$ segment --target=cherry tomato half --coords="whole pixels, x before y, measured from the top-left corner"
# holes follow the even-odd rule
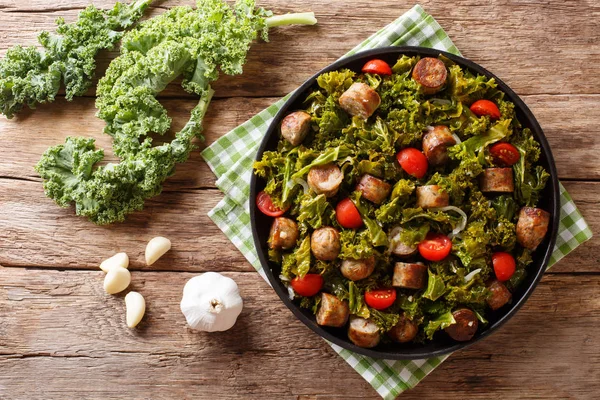
[[[363,225],[363,221],[357,208],[350,198],[346,198],[338,203],[336,207],[336,218],[338,222],[342,227],[351,229],[355,229],[359,228]]]
[[[375,290],[367,291],[364,296],[366,304],[374,309],[381,310],[387,308],[393,304],[396,299],[396,289],[377,289]]]
[[[266,215],[272,217],[278,217],[284,214],[288,210],[286,209],[282,210],[275,206],[274,206],[270,197],[265,191],[261,191],[256,198],[256,203],[260,211]]]
[[[392,70],[388,64],[384,61],[379,59],[374,59],[367,62],[362,68],[362,72],[367,73],[383,75],[392,75]]]
[[[470,106],[470,110],[475,114],[480,117],[485,115],[490,117],[492,119],[498,119],[502,116],[496,104],[491,101],[483,99],[484,100],[479,100],[475,102]]]
[[[319,292],[323,285],[324,280],[320,274],[306,274],[303,278],[297,277],[291,281],[291,285],[294,291],[299,295],[307,297],[314,296]]]
[[[418,179],[423,178],[427,172],[428,166],[428,162],[426,156],[422,152],[415,148],[405,148],[398,153],[396,157],[400,165],[404,171]]]
[[[452,243],[450,239],[446,236],[442,234],[429,233],[426,237],[426,239],[419,243],[418,248],[420,255],[427,260],[436,262],[442,260],[448,256],[450,252],[452,247]]]
[[[504,252],[497,252],[492,255],[492,261],[496,278],[500,281],[506,281],[510,279],[514,273],[516,268],[516,263],[514,258],[511,254]]]
[[[503,143],[497,143],[490,147],[490,153],[493,158],[495,163],[500,165],[507,166],[511,166],[515,164],[519,161],[520,157],[520,153],[516,147],[509,143],[501,142]]]

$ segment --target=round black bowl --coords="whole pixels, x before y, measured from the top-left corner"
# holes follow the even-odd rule
[[[317,325],[313,314],[308,310],[302,309],[289,299],[287,290],[278,277],[281,267],[268,261],[268,253],[267,240],[272,219],[258,211],[254,200],[257,194],[264,188],[265,182],[253,174],[251,179],[250,212],[254,240],[260,261],[272,286],[281,299],[297,318],[322,337],[342,347],[357,353],[376,358],[393,359],[418,359],[439,356],[464,348],[490,335],[515,314],[531,294],[541,278],[550,258],[557,234],[559,218],[559,185],[554,160],[548,143],[538,122],[523,101],[505,84],[493,74],[475,63],[461,57],[438,50],[416,47],[390,47],[365,51],[336,62],[323,69],[305,82],[289,99],[275,117],[258,150],[257,160],[261,159],[264,151],[276,149],[279,133],[280,122],[290,112],[302,108],[302,102],[310,91],[316,84],[316,78],[324,72],[345,68],[359,72],[364,63],[373,58],[383,59],[392,66],[400,55],[437,57],[442,54],[461,66],[475,73],[495,78],[499,87],[515,105],[517,116],[524,127],[529,127],[543,148],[540,163],[552,175],[543,193],[539,206],[552,214],[548,233],[533,255],[534,261],[528,268],[528,276],[513,294],[512,304],[506,306],[497,311],[487,313],[489,324],[480,328],[475,337],[469,342],[455,342],[442,332],[435,335],[433,340],[424,344],[394,344],[380,345],[373,349],[367,349],[356,346],[347,338],[346,328],[328,328]]]

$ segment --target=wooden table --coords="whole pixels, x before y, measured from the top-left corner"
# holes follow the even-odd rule
[[[110,137],[102,134],[103,122],[95,117],[93,92],[69,104],[62,98],[33,112],[26,111],[13,120],[0,120],[0,399],[61,398],[139,398],[274,399],[377,398],[375,391],[320,339],[296,319],[206,215],[223,196],[215,187],[215,179],[196,151],[167,183],[163,194],[148,202],[144,211],[132,215],[125,223],[102,228],[74,215],[73,209],[61,209],[43,195],[40,179],[32,168],[44,150],[71,135],[94,136],[100,148],[110,149]],[[537,116],[554,150],[560,178],[595,231],[600,231],[599,181],[600,123],[600,3],[593,1],[479,0],[425,1],[421,5],[439,21],[465,56],[495,72],[519,93]],[[525,307],[495,335],[453,356],[404,398],[598,398],[600,391],[600,239],[594,238],[548,272]],[[317,27],[296,27],[274,30],[269,44],[257,44],[252,50],[243,76],[221,78],[206,124],[207,145],[302,83],[305,79],[411,7],[414,3],[396,0],[298,1],[262,0],[260,4],[277,12],[314,10],[320,20]],[[220,334],[196,333],[187,328],[178,306],[185,280],[203,271],[218,271],[237,280],[246,306],[234,329]],[[34,43],[36,31],[53,28],[53,20],[62,15],[70,22],[89,0],[0,0],[0,55],[11,45]],[[132,258],[133,287],[147,298],[147,315],[137,330],[126,329],[123,296],[107,296],[102,289],[103,274],[97,267],[101,259],[123,250]],[[168,87],[161,100],[173,115],[175,128],[181,127],[195,102],[176,87]],[[156,234],[172,238],[174,249],[150,268],[143,261],[144,244]],[[153,16],[176,4],[189,4],[193,1],[163,1],[152,9]],[[102,53],[100,63],[102,71],[115,53]],[[95,4],[109,8],[114,0],[100,0]]]

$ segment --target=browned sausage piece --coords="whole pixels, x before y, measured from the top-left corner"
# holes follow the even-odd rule
[[[478,320],[475,314],[471,309],[463,308],[453,312],[453,316],[457,323],[451,325],[445,329],[446,333],[453,339],[457,341],[470,341],[478,329]]]
[[[431,208],[444,207],[449,205],[449,196],[447,192],[442,190],[440,186],[436,185],[428,185],[426,186],[421,186],[416,188],[416,194],[417,198],[416,205],[424,209]]]
[[[331,197],[336,194],[343,180],[343,174],[338,166],[334,162],[320,166],[316,166],[311,168],[308,174],[307,181],[308,184],[311,189],[318,194],[323,194],[327,197]]]
[[[511,300],[512,296],[510,292],[503,283],[495,279],[488,287],[490,294],[487,299],[487,303],[492,310],[496,310],[500,308],[506,304]]]
[[[332,261],[336,259],[339,253],[341,248],[338,231],[334,228],[330,227],[323,227],[314,231],[311,237],[311,249],[313,254],[317,259],[325,261]]]
[[[409,319],[403,314],[402,314],[399,319],[398,323],[387,333],[395,342],[404,343],[412,341],[416,336],[418,332],[418,328],[417,324]]]
[[[369,174],[364,174],[357,185],[356,189],[362,192],[362,196],[368,200],[376,204],[380,204],[386,199],[389,194],[391,190],[391,185]]]
[[[334,295],[326,293],[322,293],[321,296],[320,308],[316,316],[316,323],[323,326],[338,327],[342,327],[346,324],[349,316],[349,306],[347,301],[341,301]]]
[[[343,109],[350,115],[359,117],[366,120],[372,115],[379,106],[381,102],[379,94],[368,85],[364,83],[355,83],[339,97],[339,106]]]
[[[380,334],[378,326],[372,321],[362,318],[353,316],[351,317],[348,332],[348,337],[354,344],[360,347],[369,348],[375,347],[380,342]]]
[[[391,248],[391,252],[396,255],[400,257],[406,257],[415,254],[417,250],[417,245],[411,246],[404,243],[399,240],[400,235],[403,230],[403,227],[395,227],[390,233],[389,237],[390,237],[393,244]]]
[[[425,287],[427,280],[427,266],[421,263],[410,263],[396,262],[393,277],[392,286],[396,287],[412,289],[420,289]]]
[[[311,116],[307,113],[303,111],[296,111],[286,116],[281,123],[281,135],[294,146],[298,146],[305,138],[310,131],[311,121]]]
[[[514,191],[513,168],[486,168],[483,172],[480,178],[480,188],[482,192],[504,192],[508,193]]]
[[[456,142],[449,128],[443,125],[438,125],[429,130],[424,136],[422,143],[423,152],[427,158],[429,163],[430,164],[435,166],[445,164],[449,159],[447,148],[456,144]]]
[[[351,259],[347,259],[342,262],[341,267],[341,272],[344,277],[353,281],[357,281],[366,278],[372,274],[374,270],[375,266],[375,259],[372,255],[370,258],[357,260]]]
[[[448,73],[445,65],[440,59],[427,57],[418,61],[413,70],[412,77],[415,81],[421,85],[423,93],[428,94],[432,94],[441,90],[444,86],[446,82]]]
[[[298,227],[295,221],[284,217],[278,217],[273,221],[270,232],[269,245],[271,249],[290,249],[295,246],[299,235]]]
[[[542,209],[530,207],[523,207],[520,211],[516,229],[517,241],[524,247],[534,251],[543,240],[547,232],[550,220],[550,214]]]

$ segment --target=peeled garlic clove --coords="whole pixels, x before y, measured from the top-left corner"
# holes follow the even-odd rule
[[[133,328],[138,325],[145,313],[145,299],[140,293],[131,291],[125,296],[126,314],[126,323],[129,328]]]
[[[171,242],[169,239],[162,237],[156,237],[151,239],[147,245],[145,253],[145,258],[147,265],[151,265],[155,262],[171,248]]]
[[[130,271],[122,267],[118,266],[114,266],[109,269],[105,277],[104,282],[104,290],[109,294],[115,294],[120,292],[126,289],[129,285],[131,281],[131,276]]]
[[[129,264],[129,259],[126,253],[122,252],[116,254],[109,258],[105,260],[100,264],[100,269],[107,273],[112,267],[117,266],[127,269]]]

